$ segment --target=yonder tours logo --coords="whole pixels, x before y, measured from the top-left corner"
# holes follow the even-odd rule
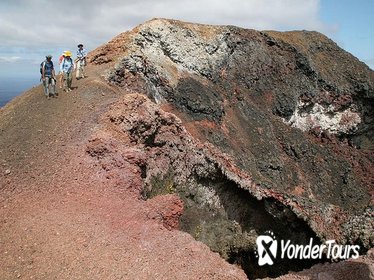
[[[329,259],[344,259],[353,258],[355,259],[359,257],[359,253],[360,245],[340,245],[335,242],[335,240],[328,240],[323,244],[313,244],[313,239],[312,237],[307,245],[294,244],[289,240],[276,240],[274,233],[269,231],[262,235],[258,236],[256,240],[258,263],[259,266],[268,265],[272,265],[275,263],[277,258],[283,259],[287,258],[291,260],[296,259],[302,260],[305,259],[322,259],[324,255]]]
[[[273,264],[277,254],[277,240],[276,240],[274,235],[272,232],[268,232],[268,235],[261,235],[257,237],[256,241],[258,257],[258,263],[261,267],[262,266],[266,264],[271,265]]]

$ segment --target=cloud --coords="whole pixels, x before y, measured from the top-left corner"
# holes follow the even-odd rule
[[[284,30],[289,29],[308,29],[324,31],[329,28],[318,18],[319,0],[236,0],[228,1],[206,0],[177,1],[173,0],[162,0],[158,1],[144,0],[135,1],[131,0],[118,0],[96,1],[83,0],[79,1],[73,0],[58,1],[36,0],[7,0],[0,2],[0,46],[17,47],[32,47],[41,46],[45,48],[52,47],[63,47],[70,43],[75,46],[78,42],[84,42],[90,49],[109,40],[116,35],[154,17],[163,17],[195,22],[212,24],[235,25],[247,28]]]
[[[21,57],[17,56],[12,56],[8,57],[4,56],[0,56],[0,62],[7,63],[13,63],[21,60]]]

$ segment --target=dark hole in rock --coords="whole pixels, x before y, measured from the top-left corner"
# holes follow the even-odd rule
[[[235,183],[221,174],[212,179],[196,177],[182,186],[174,183],[172,171],[160,178],[153,178],[151,183],[152,189],[145,192],[145,198],[148,198],[168,193],[177,193],[184,202],[184,212],[180,221],[181,230],[188,232],[197,240],[203,242],[229,262],[241,266],[250,279],[266,277],[275,277],[285,274],[290,271],[300,271],[326,260],[292,260],[276,258],[274,265],[259,266],[255,251],[257,236],[269,231],[273,232],[280,245],[280,239],[290,240],[292,244],[307,245],[312,237],[314,244],[321,244],[320,240],[310,228],[305,221],[297,217],[290,209],[274,199],[268,199],[258,200],[247,191],[241,188]]]

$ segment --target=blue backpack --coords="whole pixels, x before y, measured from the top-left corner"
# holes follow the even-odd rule
[[[44,60],[40,65],[40,74],[42,74],[42,71],[45,66],[46,60]],[[53,63],[51,60],[52,66],[52,68],[53,66],[54,68]]]

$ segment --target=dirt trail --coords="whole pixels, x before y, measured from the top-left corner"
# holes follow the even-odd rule
[[[175,230],[167,230],[159,218],[159,207],[170,207],[171,211],[181,211],[178,198],[170,194],[158,200],[142,201],[130,188],[119,188],[107,180],[94,160],[86,154],[86,147],[91,136],[99,126],[99,119],[109,106],[123,95],[105,83],[100,75],[103,69],[91,66],[87,68],[89,78],[72,82],[77,87],[72,93],[61,93],[57,99],[45,100],[40,86],[32,89],[0,110],[0,279],[246,279],[244,272],[222,260],[219,255],[210,251],[208,247],[196,241],[188,234]]]

